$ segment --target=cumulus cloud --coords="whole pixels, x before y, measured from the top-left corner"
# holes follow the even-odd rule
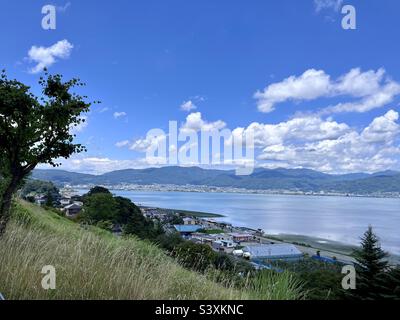
[[[372,172],[389,169],[399,169],[399,158],[400,150],[398,142],[400,132],[398,123],[399,113],[393,110],[391,110],[384,115],[376,118],[366,127],[359,132],[349,127],[334,138],[326,138],[313,141],[313,139],[307,139],[301,134],[302,139],[294,141],[291,139],[279,139],[275,141],[265,140],[258,141],[260,146],[265,146],[258,158],[261,166],[276,167],[301,167],[310,168],[326,172],[334,172],[332,173],[365,171]]]
[[[187,101],[181,104],[180,109],[183,111],[189,112],[198,108],[197,107],[190,99],[189,101]]]
[[[42,72],[44,68],[48,68],[58,61],[57,59],[68,59],[74,46],[67,40],[63,40],[59,41],[53,45],[49,47],[45,47],[41,46],[40,47],[32,46],[28,53],[28,57],[29,61],[37,63],[36,65],[28,71],[32,73],[37,73]]]
[[[183,132],[196,131],[194,132],[203,131],[207,131],[218,130],[222,129],[226,127],[226,123],[220,120],[218,120],[214,122],[209,122],[205,120],[202,119],[202,115],[201,112],[190,113],[186,118],[186,120],[182,125],[180,130]]]
[[[275,124],[254,122],[245,127],[232,128],[228,137],[224,140],[226,147],[232,143],[232,139],[240,137],[244,140],[247,135],[254,137],[255,162],[256,166],[272,168],[282,167],[293,168],[308,168],[331,173],[356,172],[373,172],[390,169],[400,170],[400,136],[399,113],[394,110],[390,110],[384,114],[375,118],[367,125],[362,128],[353,128],[343,122],[338,122],[331,118],[325,119],[318,115],[300,116]],[[182,133],[228,129],[225,122],[221,120],[210,122],[203,119],[200,112],[189,114],[178,130]],[[129,146],[132,151],[144,152],[155,150],[162,145],[168,146],[169,134],[161,134],[130,142],[122,140],[121,145]],[[176,151],[183,152],[193,147],[193,142],[183,145],[169,146]],[[161,164],[158,159],[152,159],[153,164]]]
[[[116,119],[122,118],[127,116],[127,113],[125,112],[114,112],[113,117]]]
[[[372,70],[362,72],[360,68],[356,68],[351,70],[347,73],[334,80],[322,70],[309,69],[299,76],[291,76],[280,82],[271,84],[262,91],[257,91],[254,96],[257,101],[259,111],[267,113],[275,110],[277,104],[289,101],[299,102],[315,100],[319,98],[348,97],[355,98],[357,101],[346,102],[327,107],[321,110],[321,114],[339,113],[346,112],[364,112],[387,105],[393,101],[396,96],[400,94],[400,84],[392,80],[387,77],[384,69]]]

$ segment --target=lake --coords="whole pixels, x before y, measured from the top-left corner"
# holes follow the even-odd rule
[[[149,192],[112,190],[117,195],[125,197],[140,205],[165,208],[207,212],[221,214],[225,216],[222,220],[231,223],[236,226],[243,226],[256,229],[260,228],[269,234],[296,234],[322,238],[350,244],[359,244],[359,239],[366,230],[368,225],[372,225],[376,234],[380,237],[383,248],[395,254],[400,254],[400,199],[390,198],[363,198],[324,196],[267,195],[261,194],[213,193],[169,192]]]

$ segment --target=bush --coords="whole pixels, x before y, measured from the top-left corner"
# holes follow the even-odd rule
[[[176,247],[174,251],[174,255],[183,266],[200,272],[205,272],[209,268],[213,266],[215,260],[216,254],[209,246],[202,244],[197,244],[190,241],[185,241]]]
[[[176,247],[177,247],[185,241],[182,238],[179,233],[173,232],[175,233],[167,234],[162,234],[158,236],[155,242],[162,248],[170,252],[173,252]]]

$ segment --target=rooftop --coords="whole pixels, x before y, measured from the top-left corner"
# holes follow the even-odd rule
[[[263,244],[261,245],[248,246],[242,249],[244,250],[242,251],[249,252],[252,258],[273,258],[288,257],[299,256],[303,254],[297,249],[297,247],[291,244]]]
[[[195,225],[174,225],[175,230],[182,233],[193,233],[203,228],[201,227],[203,226]]]

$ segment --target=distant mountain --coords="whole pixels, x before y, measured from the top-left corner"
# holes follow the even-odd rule
[[[59,170],[42,170],[38,169],[33,172],[32,178],[51,181],[59,185],[68,184],[72,185],[85,184],[106,184],[113,185],[125,183],[148,185],[149,184],[204,185],[220,187],[230,187],[263,190],[296,190],[308,192],[318,192],[322,191],[333,192],[367,194],[380,192],[384,193],[393,192],[400,192],[400,172],[392,171],[385,171],[372,174],[362,173],[357,173],[338,175],[332,175],[308,169],[266,169],[258,168],[249,176],[237,176],[233,170],[208,170],[197,167],[172,167],[140,169],[130,169],[114,171],[100,175],[83,174]]]

